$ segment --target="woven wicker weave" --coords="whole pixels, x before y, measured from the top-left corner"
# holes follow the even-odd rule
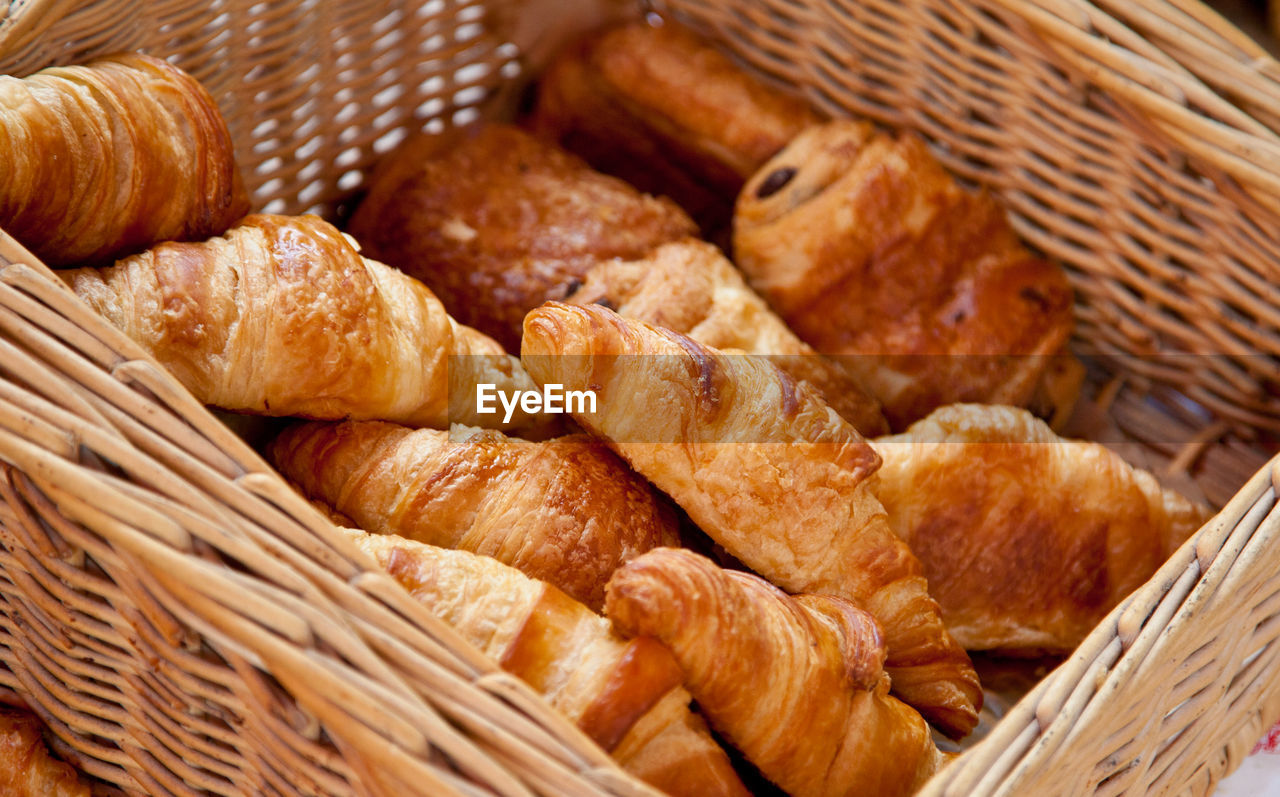
[[[64,753],[93,775],[130,791],[162,793],[619,794],[645,791],[527,689],[494,668],[377,574],[252,453],[131,344],[90,314],[11,240],[0,237],[0,655],[0,681],[49,721]],[[800,88],[817,107],[923,131],[952,170],[997,189],[1029,241],[1069,264],[1080,298],[1080,348],[1124,377],[1098,401],[1167,476],[1191,469],[1204,496],[1222,503],[1261,459],[1249,441],[1280,428],[1280,307],[1272,287],[1280,276],[1280,68],[1239,33],[1191,1],[865,0],[682,0],[665,6],[764,74]],[[0,23],[0,72],[22,73],[108,51],[137,48],[168,56],[203,80],[223,107],[260,209],[339,215],[373,161],[412,127],[436,128],[510,110],[529,67],[572,31],[633,6],[435,0],[258,2],[14,0]],[[1260,470],[1227,507],[979,744],[928,785],[927,794],[1206,793],[1280,713],[1277,464]]]
[[[2,644],[0,679],[23,696],[69,744],[72,762],[104,780],[147,793],[214,793],[529,794],[523,783],[545,794],[648,793],[526,687],[481,657],[347,542],[131,341],[99,321],[61,283],[0,234],[0,301],[0,497]]]

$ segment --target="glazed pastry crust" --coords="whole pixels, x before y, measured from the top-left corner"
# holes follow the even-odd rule
[[[685,673],[687,686],[710,722],[770,780],[795,797],[837,797],[860,794],[909,795],[935,772],[942,760],[925,722],[915,711],[889,696],[889,680],[884,671],[885,649],[875,619],[845,599],[813,595],[790,597],[757,576],[720,569],[710,561],[687,550],[659,549],[626,564],[609,583],[607,613],[616,628],[626,636],[652,635],[669,647]]]
[[[390,536],[343,530],[359,547],[368,553],[423,605],[456,630],[481,652],[545,696],[552,707],[576,724],[632,774],[672,795],[746,797],[747,793],[722,748],[712,739],[704,722],[690,711],[690,696],[681,684],[682,674],[668,650],[650,638],[624,640],[613,632],[609,622],[553,587],[490,558],[463,551],[446,550]]]
[[[708,346],[770,356],[770,360],[801,382],[814,387],[824,400],[864,435],[878,435],[889,431],[877,404],[840,365],[819,355],[792,332],[746,284],[741,275],[715,246],[693,238],[662,245],[644,258],[629,261],[612,260],[599,263],[586,274],[582,286],[565,300],[573,304],[601,304],[625,316],[676,331]]]
[[[496,342],[455,322],[426,287],[391,268],[364,258],[334,227],[313,216],[294,217],[254,215],[223,236],[200,243],[165,243],[104,269],[77,269],[60,275],[89,306],[144,347],[202,402],[233,411],[327,419],[386,419],[412,425],[447,427],[451,420],[482,425],[501,424],[503,415],[476,414],[474,384],[491,383],[505,391],[533,389],[527,374]],[[547,420],[520,414],[509,425],[516,428],[540,427]]]
[[[530,127],[556,140],[602,171],[617,175],[646,192],[670,196],[682,205],[710,232],[729,220],[735,195],[750,175],[801,131],[820,119],[803,101],[769,86],[748,75],[722,53],[686,29],[669,21],[656,27],[640,21],[593,34],[566,48],[542,75]]]
[[[416,430],[381,422],[350,422],[341,424],[307,423],[287,429],[270,445],[268,454],[279,470],[310,496],[331,505],[365,530],[488,555],[535,578],[546,580],[596,611],[603,606],[605,584],[616,567],[650,548],[679,544],[675,513],[647,484],[603,444],[580,434],[537,443],[504,436],[500,433],[455,427],[453,433],[428,429]]]
[[[898,429],[943,404],[966,401],[1026,406],[1032,399],[1053,355],[1062,352],[1072,330],[1072,293],[1062,268],[1033,256],[1020,242],[998,204],[988,194],[970,194],[945,172],[919,137],[878,135],[866,122],[834,121],[806,131],[753,176],[739,197],[734,220],[734,257],[750,282],[800,337],[824,354],[839,355],[881,402],[891,425]],[[1041,393],[1073,402],[1073,391],[1047,390]]]
[[[48,750],[42,737],[43,725],[33,713],[0,707],[0,793],[12,797],[90,797],[90,787],[82,781],[75,767],[53,757]]]
[[[691,220],[669,200],[645,196],[616,178],[596,173],[578,158],[519,129],[502,124],[483,124],[448,135],[413,137],[387,159],[371,179],[368,193],[348,226],[371,256],[405,271],[429,286],[460,321],[491,335],[511,351],[518,351],[523,314],[547,300],[562,298],[597,259],[640,257],[661,243],[690,235],[696,230]]]
[[[583,427],[605,439],[630,464],[683,507],[696,524],[735,557],[788,592],[828,594],[851,599],[868,609],[884,627],[895,693],[949,733],[963,735],[973,728],[982,695],[969,659],[943,627],[936,603],[930,598],[918,560],[893,533],[872,486],[880,458],[858,432],[806,388],[761,358],[725,355],[676,333],[618,316],[605,308],[548,303],[527,316],[522,358],[534,379],[597,392],[597,413],[574,415]]]
[[[140,54],[122,54],[93,61],[89,65],[50,68],[24,79],[0,77],[0,226],[50,266],[109,263],[114,258],[165,240],[199,240],[222,233],[249,211],[249,202],[236,167],[230,135],[214,101],[194,79],[164,61]]]
[[[894,529],[916,553],[950,630],[966,649],[1036,652],[1069,652],[1129,593],[1147,581],[1168,556],[1208,518],[1206,510],[1170,490],[1163,490],[1150,473],[1133,468],[1101,444],[1058,438],[1047,426],[1024,410],[998,406],[956,405],[939,409],[900,435],[878,439],[873,445],[884,459],[878,492]]]

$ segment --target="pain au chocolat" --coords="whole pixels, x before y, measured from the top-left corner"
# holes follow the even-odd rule
[[[751,283],[798,335],[821,353],[837,356],[878,399],[895,430],[943,405],[962,401],[1026,406],[1039,394],[1068,405],[1075,400],[1074,390],[1042,385],[1043,380],[1078,380],[1078,370],[1051,367],[1062,358],[1073,327],[1072,292],[1062,268],[1032,254],[1019,240],[998,203],[989,194],[967,192],[946,172],[917,136],[878,133],[867,123],[839,120],[806,130],[749,180],[738,200],[734,223],[734,258]],[[1050,413],[1064,417],[1069,406],[1048,408]]]

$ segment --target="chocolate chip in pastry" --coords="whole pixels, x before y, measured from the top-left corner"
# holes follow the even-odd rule
[[[734,220],[734,258],[755,288],[802,339],[824,354],[839,356],[880,401],[891,425],[898,430],[939,406],[960,401],[1026,406],[1038,394],[1057,405],[1044,410],[1064,421],[1079,385],[1079,370],[1050,367],[1062,358],[1073,326],[1071,290],[1063,269],[1032,254],[1017,238],[1002,209],[990,195],[967,192],[941,167],[918,136],[877,134],[869,124],[837,120],[806,131],[751,177],[740,196]],[[1064,381],[1058,388],[1041,388],[1044,379]]]
[[[644,20],[594,33],[567,47],[542,75],[530,127],[539,133],[553,138],[602,171],[622,177],[646,192],[673,197],[692,215],[709,235],[728,224],[736,195],[747,178],[803,129],[821,120],[804,101],[751,77],[721,52],[686,29],[669,20],[656,25]]]

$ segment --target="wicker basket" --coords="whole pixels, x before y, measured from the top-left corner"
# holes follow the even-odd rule
[[[980,742],[929,784],[926,794],[1208,793],[1280,713],[1280,554],[1279,465],[1266,465],[1236,493],[1280,427],[1280,240],[1280,65],[1193,0],[830,0],[690,0],[664,5],[763,74],[797,87],[819,108],[922,131],[952,170],[999,192],[1027,240],[1068,264],[1080,299],[1078,348],[1098,367],[1108,430],[1134,442],[1126,453],[1225,508]],[[87,772],[130,793],[545,794],[648,793],[528,689],[501,672],[410,600],[138,348],[96,318],[17,244],[0,234],[0,654],[0,682],[49,722],[61,752]],[[260,209],[340,215],[370,164],[413,127],[436,129],[513,109],[523,79],[567,35],[636,6],[449,0],[209,0],[12,0],[0,8],[0,71],[20,74],[108,51],[137,48],[168,56],[203,80],[224,108]]]

